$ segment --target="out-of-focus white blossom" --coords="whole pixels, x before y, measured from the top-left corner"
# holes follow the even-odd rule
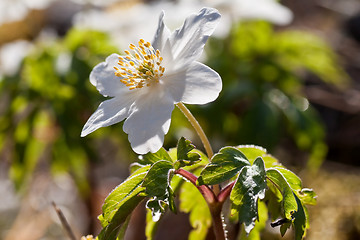
[[[0,25],[4,23],[16,21],[18,21],[24,18],[28,13],[31,9],[43,9],[49,6],[54,0],[0,0]]]
[[[179,3],[167,2],[156,2],[152,4],[137,3],[133,4],[120,4],[116,7],[105,10],[99,9],[92,9],[81,12],[76,15],[73,22],[76,27],[94,29],[109,32],[119,48],[127,47],[129,42],[136,42],[139,38],[147,39],[151,39],[156,29],[158,18],[154,13],[155,12],[165,11],[167,14],[167,24],[170,29],[180,25],[184,18],[194,11],[201,9],[201,5],[196,1],[189,3],[180,1]]]
[[[74,25],[78,27],[102,30],[110,33],[120,48],[124,48],[128,42],[135,42],[139,37],[139,33],[141,33],[141,38],[146,39],[150,38],[155,29],[157,18],[153,13],[163,10],[167,13],[167,21],[169,27],[178,26],[183,18],[192,12],[197,11],[203,7],[213,7],[218,9],[222,15],[222,19],[213,35],[221,37],[226,36],[229,32],[233,23],[244,20],[258,19],[262,19],[278,25],[285,25],[290,23],[293,17],[292,12],[286,7],[282,5],[275,0],[179,0],[177,1],[159,1],[151,4],[137,3],[128,4],[132,1],[122,1],[113,7],[108,8],[106,11],[99,9],[91,9],[78,13],[74,19]]]
[[[202,3],[218,9],[223,16],[218,28],[213,34],[220,37],[226,36],[229,32],[231,28],[232,24],[240,21],[247,20],[265,20],[277,25],[287,25],[292,21],[293,17],[291,10],[286,7],[282,5],[276,0],[203,0]],[[193,0],[181,0],[187,2],[187,1],[191,2]]]
[[[6,75],[9,76],[14,75],[19,69],[21,63],[24,58],[29,52],[32,48],[33,46],[30,42],[22,40],[21,40],[3,45],[0,49],[0,76]]]

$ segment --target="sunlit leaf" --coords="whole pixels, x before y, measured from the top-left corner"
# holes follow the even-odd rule
[[[255,222],[258,218],[258,200],[265,198],[266,182],[266,178],[264,162],[261,158],[257,158],[251,166],[246,166],[242,168],[231,193],[230,198],[232,204],[232,208],[238,212],[239,216],[239,222],[243,222],[245,225],[245,230],[247,234],[255,227]]]
[[[145,187],[145,191],[148,195],[153,197],[146,202],[146,207],[152,210],[153,218],[154,221],[159,221],[160,217],[165,211],[168,205],[172,211],[176,211],[172,192],[170,186],[170,181],[172,177],[171,171],[173,167],[172,163],[164,160],[160,160],[153,164],[144,179],[142,186]]]
[[[268,154],[266,149],[262,147],[254,145],[240,145],[235,148],[237,148],[244,154],[251,164],[254,160],[259,157],[263,157],[262,158],[265,164],[265,167],[268,168],[281,165],[280,164],[279,161],[275,158],[272,155]]]
[[[146,175],[142,184],[142,186],[146,188],[146,193],[151,196],[162,196],[166,194],[168,186],[169,186],[170,182],[169,176],[169,172],[173,167],[173,165],[167,161],[163,160],[160,160],[153,164]]]
[[[156,162],[161,160],[165,160],[169,162],[172,162],[172,160],[170,156],[164,148],[161,148],[160,150],[155,153],[152,153],[150,152],[144,155],[140,155],[139,158],[138,162],[141,164],[145,165],[148,164],[152,164],[156,163]]]
[[[302,189],[302,182],[300,178],[294,173],[287,169],[279,167],[274,168],[279,171],[283,175],[287,182],[290,186],[293,191],[300,199],[303,204],[308,204],[315,205],[316,203],[316,193],[311,189],[306,188]]]
[[[304,188],[299,192],[298,196],[303,204],[316,205],[317,201],[317,196],[315,192],[312,189]]]
[[[294,218],[293,225],[295,229],[295,240],[301,240],[305,234],[307,222],[306,215],[304,208],[300,200],[296,195],[295,197],[298,207],[297,211],[294,214]]]
[[[269,180],[269,184],[273,184],[281,193],[283,197],[282,202],[283,211],[286,218],[287,219],[291,220],[294,213],[295,212],[296,212],[298,208],[294,193],[293,192],[289,184],[281,173],[276,169],[269,169],[266,171],[266,175]]]
[[[145,166],[135,172],[122,183],[113,190],[105,200],[104,204],[102,208],[103,212],[99,217],[102,224],[103,228],[101,232],[98,236],[100,240],[115,240],[120,230],[120,226],[124,223],[126,219],[136,206],[143,200],[145,196],[139,196],[140,193],[144,192],[145,188],[141,186],[142,182],[150,167],[151,166]]]
[[[202,170],[198,179],[198,183],[201,185],[206,184],[211,185],[218,184],[230,179],[234,176],[245,166],[249,166],[250,164],[246,157],[242,152],[237,149],[233,147],[225,147],[220,149],[219,153],[215,154],[208,165]]]
[[[146,222],[145,235],[147,240],[153,240],[160,221],[153,221],[153,217],[152,212],[150,209],[147,209],[146,218]]]
[[[176,170],[177,169],[178,169],[185,166],[189,166],[194,164],[200,161],[200,154],[197,153],[192,151],[195,147],[189,140],[187,140],[183,137],[179,139],[177,147],[177,160],[174,166]]]
[[[255,226],[248,235],[243,228],[241,228],[240,237],[237,239],[242,240],[261,240],[261,232],[265,229],[268,218],[268,213],[266,205],[263,201],[258,201],[258,220],[259,221],[255,222]]]

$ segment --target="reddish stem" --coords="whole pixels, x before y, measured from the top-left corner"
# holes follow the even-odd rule
[[[216,240],[225,240],[226,238],[225,232],[224,229],[223,220],[221,216],[222,206],[225,199],[221,201],[218,200],[218,198],[210,188],[206,185],[198,185],[196,184],[197,180],[197,177],[193,174],[183,169],[179,169],[175,171],[175,173],[180,175],[192,183],[200,192],[203,196],[207,203],[212,217],[213,227],[214,233],[216,237]],[[227,191],[224,191],[220,192],[219,196],[223,198],[227,198],[225,197],[229,195],[231,188],[230,186],[230,190],[226,190],[227,188],[223,189]]]
[[[235,183],[236,182],[233,182],[229,184],[223,189],[221,191],[218,195],[217,198],[218,201],[223,203],[229,196]]]
[[[175,174],[178,174],[182,176],[193,184],[200,192],[203,196],[207,203],[210,204],[218,201],[215,195],[211,189],[206,185],[198,185],[196,184],[197,178],[195,175],[183,169],[179,169],[175,171]]]

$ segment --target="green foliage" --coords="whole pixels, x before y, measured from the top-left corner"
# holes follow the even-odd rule
[[[146,215],[146,222],[145,235],[147,240],[152,240],[154,237],[160,221],[153,221],[153,216],[152,212],[148,207]]]
[[[180,210],[190,214],[190,222],[194,229],[191,234],[191,239],[204,239],[211,224],[211,217],[205,201],[203,197],[193,185],[183,181],[182,178],[177,177],[173,174],[175,170],[173,166],[179,163],[179,158],[188,164],[180,166],[189,170],[198,172],[202,169],[198,166],[204,166],[207,162],[207,157],[201,152],[195,149],[191,142],[182,137],[178,143],[177,149],[172,149],[168,152],[162,149],[155,153],[149,153],[138,157],[140,162],[133,167],[133,173],[108,196],[103,206],[103,213],[99,218],[102,223],[103,229],[99,236],[99,239],[115,240],[119,230],[123,227],[127,216],[129,216],[137,204],[144,198],[148,198],[146,205],[148,209],[146,233],[147,238],[151,239],[154,237],[158,222],[163,214],[168,208],[176,213],[173,189],[180,192]],[[202,204],[200,208],[198,204]]]
[[[199,189],[205,185],[229,183],[233,187],[229,194],[232,207],[238,221],[246,223],[240,238],[259,239],[260,232],[265,226],[268,214],[279,224],[282,236],[291,225],[295,230],[295,239],[302,239],[308,227],[307,204],[316,204],[316,195],[311,189],[303,188],[300,178],[285,168],[264,148],[252,145],[242,145],[234,147],[224,147],[209,160],[205,154],[198,150],[186,138],[180,138],[176,148],[167,151],[163,148],[155,153],[149,153],[139,157],[138,162],[132,166],[130,176],[112,191],[105,200],[99,219],[103,228],[97,239],[113,240],[123,237],[132,212],[139,203],[146,198],[148,211],[146,233],[147,239],[153,239],[161,215],[169,209],[176,214],[175,197],[179,192],[179,210],[188,213],[192,230],[188,239],[205,239],[211,224],[211,216],[208,206],[213,207]],[[346,82],[347,77],[337,64],[335,55],[325,43],[313,35],[302,32],[290,31],[275,33],[269,24],[262,22],[240,24],[227,39],[211,41],[214,46],[208,54],[210,65],[220,73],[224,82],[224,88],[219,100],[210,106],[196,109],[200,118],[206,119],[205,125],[212,136],[221,131],[225,142],[235,145],[244,141],[260,144],[270,149],[276,147],[282,137],[291,137],[299,149],[309,151],[312,159],[320,159],[325,156],[324,130],[317,115],[301,92],[304,85],[302,75],[311,73],[327,83],[340,86]],[[88,193],[87,169],[90,161],[97,161],[100,157],[93,144],[103,140],[100,133],[93,133],[85,140],[78,140],[84,123],[101,99],[95,88],[89,83],[88,78],[91,69],[108,55],[119,50],[111,45],[107,35],[96,31],[85,31],[73,29],[65,37],[51,44],[37,43],[36,49],[25,58],[20,71],[14,76],[4,76],[0,83],[0,100],[5,107],[0,114],[0,150],[9,152],[11,157],[10,175],[19,189],[29,179],[43,156],[49,157],[52,173],[71,172],[82,193]],[[173,175],[180,169],[189,171],[197,181],[197,186]],[[122,134],[103,128],[109,140],[122,144]],[[173,116],[174,129],[183,125],[185,120]]]
[[[177,149],[177,160],[175,163],[175,169],[179,169],[180,167],[189,166],[190,166],[200,161],[201,161],[200,156],[200,154],[195,152],[191,152],[195,147],[196,146],[192,145],[190,141],[185,139],[184,137],[181,137],[178,142]]]
[[[143,180],[142,186],[145,187],[147,195],[152,197],[146,204],[147,208],[151,209],[153,216],[154,221],[159,221],[160,217],[165,211],[168,205],[172,211],[176,212],[172,191],[170,187],[170,181],[172,177],[171,175],[171,171],[173,168],[173,164],[167,161],[161,160],[152,165],[149,171]]]
[[[0,152],[7,152],[11,163],[10,176],[18,189],[25,188],[29,179],[41,159],[45,159],[50,161],[49,165],[53,174],[70,172],[74,177],[81,193],[85,196],[89,189],[87,175],[89,161],[97,161],[100,157],[99,153],[94,150],[94,142],[90,140],[80,140],[79,135],[84,123],[99,102],[100,96],[92,85],[88,82],[89,73],[94,66],[108,55],[118,50],[110,44],[109,37],[105,34],[100,32],[71,29],[63,39],[45,43],[39,41],[35,43],[35,48],[24,60],[19,72],[13,76],[4,76],[0,85],[0,101],[5,103],[0,111]],[[94,134],[88,138],[99,140],[101,136]],[[115,139],[120,143],[121,137],[112,134]]]
[[[306,204],[315,204],[316,195],[311,189],[303,188],[300,178],[284,167],[262,147],[251,145],[242,145],[235,147],[225,147],[213,156],[209,164],[206,156],[202,152],[195,150],[191,142],[181,137],[176,149],[165,150],[161,149],[155,153],[149,153],[139,157],[139,163],[130,177],[117,187],[106,199],[103,208],[103,214],[99,217],[104,227],[98,239],[115,240],[119,231],[126,227],[124,223],[138,203],[144,198],[148,199],[146,205],[148,209],[146,233],[147,239],[154,239],[159,220],[168,208],[176,214],[175,199],[175,193],[180,192],[179,200],[180,204],[179,210],[189,214],[189,221],[193,228],[188,239],[206,239],[212,221],[213,213],[226,199],[218,200],[221,204],[209,200],[202,186],[216,184],[230,181],[231,190],[227,193],[231,203],[231,214],[236,216],[236,220],[246,226],[240,232],[239,239],[260,239],[260,232],[265,228],[268,212],[273,219],[282,218],[271,224],[275,226],[280,226],[280,231],[283,236],[288,228],[293,226],[296,240],[303,238],[308,227]],[[180,169],[186,169],[190,172],[185,175],[181,174],[182,178],[173,174],[180,174]],[[178,165],[179,158],[185,162],[193,164]],[[202,185],[195,186],[196,178],[198,174],[197,182]],[[183,181],[183,177],[193,183]],[[179,166],[175,170],[174,165]]]
[[[261,240],[261,233],[265,228],[267,223],[268,217],[268,210],[265,203],[262,201],[258,201],[258,221],[255,226],[248,235],[243,228],[241,231],[238,239],[241,240]]]
[[[309,168],[317,169],[326,155],[327,149],[324,142],[325,131],[320,119],[303,94],[305,76],[314,76],[327,84],[332,84],[338,87],[344,86],[348,80],[348,76],[341,68],[335,54],[325,42],[313,34],[301,31],[282,30],[281,32],[275,32],[272,26],[265,22],[258,21],[254,22],[242,22],[234,27],[232,33],[225,39],[211,39],[208,48],[208,64],[221,75],[224,85],[221,95],[212,105],[194,109],[206,121],[207,131],[217,136],[223,136],[228,145],[244,144],[250,142],[272,150],[279,144],[281,139],[290,138],[299,149],[310,153]]]
[[[274,169],[269,169],[266,171],[266,175],[270,182],[270,183],[275,185],[276,189],[278,189],[280,192],[282,196],[282,208],[284,212],[286,219],[291,220],[293,217],[294,212],[296,212],[298,207],[297,208],[297,203],[295,197],[295,196],[288,182],[284,177],[278,170]]]
[[[210,185],[218,184],[230,179],[234,176],[245,166],[249,165],[249,162],[243,153],[237,149],[232,147],[225,147],[220,150],[219,153],[215,154],[211,161],[203,170],[200,175],[197,182],[201,185],[205,184]]]
[[[114,189],[105,200],[102,209],[103,213],[99,217],[103,228],[101,232],[98,236],[99,240],[107,240],[116,239],[119,233],[121,225],[123,224],[136,206],[144,199],[145,195],[140,195],[140,193],[144,193],[145,188],[141,186],[144,178],[149,171],[150,166],[146,166],[136,171],[130,176],[121,184]]]
[[[259,146],[253,145],[240,145],[236,147],[238,149],[243,153],[251,164],[255,161],[256,158],[261,157],[264,161],[266,169],[267,168],[278,166],[282,166],[281,165],[277,159],[275,158],[270,154],[268,154],[266,149]]]
[[[259,157],[254,161],[253,165],[243,167],[241,170],[230,195],[230,199],[232,203],[232,207],[239,216],[239,222],[243,222],[245,225],[245,230],[247,234],[255,227],[255,222],[258,218],[258,200],[265,198],[266,183],[266,179],[265,168],[263,160]]]
[[[305,211],[305,206],[304,208],[303,204],[297,196],[295,196],[295,197],[297,204],[297,210],[294,214],[294,218],[293,225],[295,229],[295,240],[302,240],[305,235],[305,233],[307,226],[308,219],[307,219]]]
[[[144,155],[140,155],[139,158],[138,162],[141,164],[145,165],[148,164],[153,164],[160,160],[165,160],[169,162],[172,162],[172,160],[170,156],[167,151],[163,148],[161,148],[158,152],[154,153],[148,153]]]
[[[295,238],[300,239],[304,236],[308,223],[305,204],[316,204],[316,194],[310,189],[303,189],[300,178],[290,171],[279,164],[278,160],[267,153],[266,149],[252,145],[241,145],[235,148],[231,147],[224,147],[213,157],[211,161],[202,171],[198,180],[199,184],[207,184],[211,185],[223,182],[230,179],[235,175],[237,175],[230,197],[232,204],[232,215],[237,215],[237,221],[245,223],[245,231],[248,235],[253,228],[259,229],[261,227],[256,227],[258,216],[258,208],[259,200],[263,199],[269,204],[269,212],[273,218],[283,217],[280,230],[283,236],[291,224],[295,229]],[[267,198],[264,199],[266,193]]]
[[[310,189],[302,189],[301,180],[292,172],[286,169],[282,168],[271,168],[266,171],[267,179],[269,180],[268,185],[272,185],[276,187],[274,188],[270,186],[268,187],[274,192],[277,197],[279,197],[279,192],[281,195],[279,199],[281,206],[282,211],[281,215],[285,218],[285,221],[280,230],[283,236],[286,231],[290,226],[291,222],[294,227],[295,231],[295,239],[302,239],[308,227],[308,217],[307,217],[305,204],[316,204],[316,196],[314,192]],[[272,214],[277,215],[277,212]]]

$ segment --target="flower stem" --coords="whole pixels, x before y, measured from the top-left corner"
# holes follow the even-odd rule
[[[181,102],[180,102],[176,104],[176,105],[186,117],[194,128],[196,132],[200,138],[202,142],[206,152],[209,159],[211,159],[214,154],[213,155],[213,151],[209,141],[205,133],[202,128],[198,122],[186,106]],[[220,186],[218,185],[214,185],[213,188],[213,190],[216,196],[220,191]]]
[[[198,185],[196,184],[197,178],[196,176],[189,172],[181,168],[177,170],[176,169],[175,174],[181,175],[184,178],[191,182],[197,188],[204,198],[207,203],[208,204],[212,219],[212,223],[214,232],[216,239],[217,240],[225,240],[226,238],[226,233],[224,228],[224,224],[222,216],[222,208],[225,198],[224,200],[220,202],[217,197],[211,189],[206,185]],[[225,193],[229,191],[224,189]],[[223,194],[226,195],[226,193]]]
[[[201,193],[208,204],[213,204],[218,201],[217,200],[215,195],[211,189],[206,185],[198,185],[196,184],[197,178],[196,176],[189,172],[185,170],[180,168],[181,169],[176,170],[175,173],[180,175],[192,183],[199,191]]]
[[[222,203],[218,203],[217,206],[210,207],[211,217],[212,215],[213,228],[216,240],[226,240],[227,238],[226,233],[224,229],[224,223],[221,211]]]
[[[185,105],[181,102],[180,102],[176,104],[176,105],[187,118],[191,124],[194,128],[201,140],[204,146],[206,152],[209,159],[211,159],[213,155],[213,151],[212,149],[209,141],[203,130],[198,122],[192,114]]]

